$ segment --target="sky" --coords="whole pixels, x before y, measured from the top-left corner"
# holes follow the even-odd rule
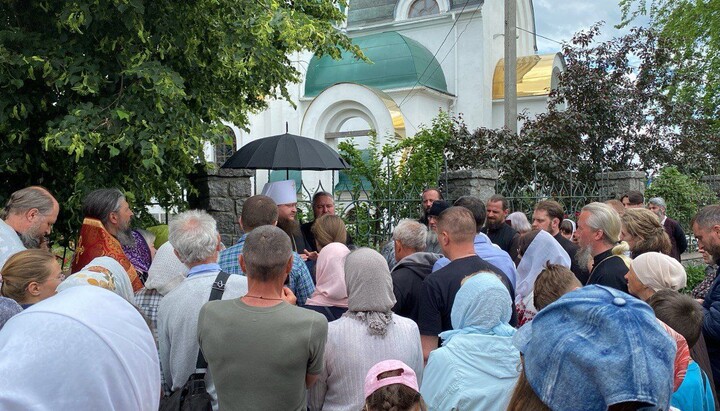
[[[601,29],[601,35],[600,40],[607,40],[613,37],[621,36],[628,32],[628,28],[618,30],[613,27],[621,21],[621,13],[617,0],[533,0],[537,34],[558,41],[568,42],[576,32],[587,29],[593,24],[601,20],[605,21],[605,25]],[[560,51],[560,44],[537,36],[538,53],[543,54],[556,52]],[[646,24],[647,18],[641,18],[636,25]]]

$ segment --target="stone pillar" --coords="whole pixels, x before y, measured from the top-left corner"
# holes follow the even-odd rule
[[[199,194],[189,196],[188,201],[190,208],[205,210],[216,219],[218,228],[225,246],[232,246],[242,234],[238,224],[238,220],[244,201],[252,195],[252,187],[250,178],[255,175],[255,170],[235,169],[214,169],[201,172],[190,177]]]
[[[614,172],[610,172],[596,173],[595,176],[599,191],[600,198],[611,199],[619,199],[627,191],[635,190],[644,193],[646,186],[646,176],[644,172],[640,171],[618,171]]]
[[[440,181],[443,185],[447,180],[447,185],[444,190],[444,196],[448,201],[453,201],[463,196],[470,195],[478,197],[485,203],[495,192],[496,183],[498,178],[498,171],[494,169],[469,169],[467,170],[461,170],[449,171],[445,174],[441,175]]]
[[[720,175],[709,175],[701,177],[700,181],[705,184],[707,184],[714,193],[720,198]]]

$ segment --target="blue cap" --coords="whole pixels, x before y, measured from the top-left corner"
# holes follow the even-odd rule
[[[606,410],[611,405],[626,402],[643,402],[651,406],[647,409],[668,409],[673,389],[673,372],[676,344],[658,322],[652,309],[644,302],[613,288],[591,285],[572,291],[539,312],[529,324],[520,328],[512,341],[524,356],[524,370],[531,387],[543,402],[553,410]]]

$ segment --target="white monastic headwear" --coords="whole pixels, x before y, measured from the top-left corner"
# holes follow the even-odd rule
[[[297,203],[297,192],[294,180],[282,180],[284,181],[270,182],[266,183],[261,194],[270,197],[277,205]]]

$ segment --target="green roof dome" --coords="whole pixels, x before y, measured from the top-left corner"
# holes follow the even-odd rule
[[[368,63],[356,59],[348,52],[343,52],[341,60],[334,60],[327,55],[320,58],[313,56],[308,67],[305,85],[305,97],[316,96],[329,87],[337,83],[346,82],[355,83],[383,90],[408,87],[418,84],[448,94],[444,73],[440,65],[431,52],[418,42],[393,31],[358,37],[351,39],[373,63]]]

